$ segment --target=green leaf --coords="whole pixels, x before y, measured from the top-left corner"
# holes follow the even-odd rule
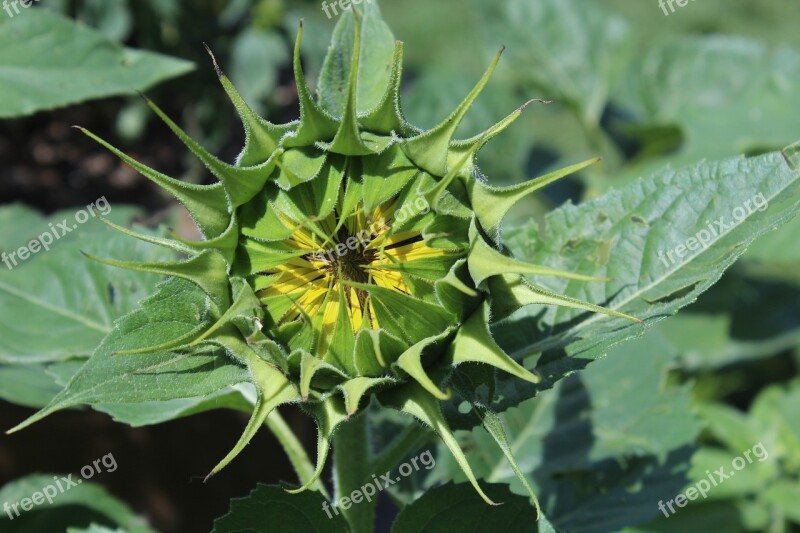
[[[75,223],[75,212],[62,211],[46,218],[20,207],[0,208],[0,219],[14,217],[14,223],[0,225],[0,251],[11,254],[34,239],[48,235],[52,243],[49,251],[42,249],[10,271],[0,263],[0,361],[29,364],[49,362],[90,355],[106,334],[110,332],[116,319],[136,308],[139,300],[150,294],[159,278],[154,275],[113,270],[84,259],[80,251],[119,257],[135,257],[148,261],[161,261],[173,258],[174,254],[159,247],[154,247],[113,231],[94,219],[80,226]],[[120,208],[109,214],[123,224],[132,218],[131,210]],[[57,226],[63,223],[72,231],[58,240],[52,237],[51,223],[60,234],[64,231]]]
[[[203,396],[162,401],[148,401],[129,403],[102,403],[94,404],[93,408],[111,415],[115,421],[121,422],[133,427],[137,427],[157,424],[189,416],[213,409],[235,409],[250,414],[253,409],[253,404],[247,401],[239,391],[233,388],[226,388]]]
[[[508,0],[501,2],[485,2],[474,0],[472,4],[476,13],[488,52],[496,50],[501,43],[508,47],[508,76],[515,85],[520,85],[529,91],[532,86],[543,92],[545,97],[556,99],[574,110],[583,124],[592,127],[597,126],[610,94],[625,66],[633,48],[628,25],[623,18],[610,14],[593,3],[584,3],[579,6],[572,0],[545,0],[534,2],[524,0]]]
[[[498,506],[487,506],[471,485],[448,483],[425,493],[421,498],[402,510],[392,527],[392,533],[442,533],[454,531],[501,531],[505,533],[556,532],[544,517],[537,524],[535,510],[526,498],[511,493],[507,485],[493,484],[482,484],[482,488],[495,501],[503,503]]]
[[[771,48],[756,40],[726,36],[680,37],[648,51],[616,98],[623,105],[630,108],[649,124],[677,126],[682,131],[683,144],[678,151],[667,156],[672,165],[686,164],[703,158],[717,159],[738,154],[781,149],[798,138],[797,120],[789,110],[793,108],[800,85],[800,51],[786,46]],[[652,168],[664,165],[664,157],[647,165]],[[640,166],[631,172],[639,176],[643,170]]]
[[[668,18],[664,18],[662,9],[657,10],[659,16],[653,16],[652,4],[635,4],[625,0],[608,0],[602,4],[617,12],[621,11],[637,22],[635,28],[639,43],[646,44],[661,41],[664,37],[685,34],[698,34],[697,28],[704,28],[703,34],[729,34],[746,35],[757,38],[766,42],[779,43],[800,44],[800,36],[795,31],[795,22],[790,16],[787,20],[786,4],[781,0],[765,0],[759,5],[757,10],[752,10],[752,4],[731,3],[726,0],[709,0],[704,3],[688,3],[693,7],[685,10],[675,4],[676,16],[672,16],[671,10],[666,6]],[[585,3],[592,3],[592,0],[581,0]]]
[[[115,355],[117,351],[161,344],[184,336],[205,320],[206,294],[191,282],[172,278],[159,286],[156,294],[144,301],[141,307],[118,321],[114,330],[104,339],[89,361],[70,381],[67,387],[45,408],[16,428],[21,429],[57,410],[82,404],[112,404],[170,400],[203,396],[215,393],[233,385],[250,381],[247,371],[242,367],[234,364],[222,348],[206,348],[197,350],[191,354],[167,352],[159,352],[137,355]]]
[[[655,517],[659,510],[654,503],[668,495],[672,497],[682,489],[686,481],[689,451],[701,428],[699,420],[690,414],[691,400],[689,387],[672,387],[664,385],[675,354],[665,346],[661,336],[651,333],[641,339],[618,346],[609,356],[561,382],[553,389],[500,415],[506,430],[509,451],[502,451],[494,437],[479,428],[474,429],[465,448],[477,476],[491,483],[509,483],[514,494],[528,496],[529,491],[518,479],[514,468],[505,454],[511,453],[540,500],[545,515],[561,530],[573,532],[606,532]],[[437,457],[437,466],[427,484],[461,477],[458,469],[442,452]]]
[[[389,83],[391,67],[394,50],[394,36],[382,18],[376,0],[355,8],[361,18],[361,29],[362,37],[357,88],[357,112],[362,113],[370,111],[379,104]],[[318,87],[321,107],[335,116],[341,117],[344,113],[348,92],[348,84],[353,53],[355,28],[353,12],[349,10],[342,15],[337,23],[320,75]]]
[[[791,521],[796,524],[800,524],[800,508],[797,504],[800,499],[800,485],[796,482],[792,483],[787,481],[771,486],[764,495],[764,500],[776,507],[776,510],[782,514]]]
[[[593,406],[591,416],[595,439],[590,457],[595,460],[608,459],[624,455],[653,456],[663,461],[670,452],[692,443],[700,432],[701,423],[697,416],[692,414],[690,386],[671,386],[667,384],[668,374],[672,368],[675,354],[664,341],[664,337],[655,332],[650,332],[643,337],[614,347],[607,358],[576,376],[585,385]]]
[[[27,239],[41,231],[48,229],[46,223],[38,212],[20,203],[14,203],[5,205],[0,208],[0,247],[5,251],[14,250],[23,245],[27,244]],[[25,234],[15,230],[15,226],[31,230]],[[3,269],[7,268],[6,265],[2,265]]]
[[[751,408],[751,414],[753,422],[765,438],[764,444],[772,454],[770,458],[773,463],[778,460],[782,461],[786,470],[792,472],[800,472],[800,411],[796,408],[800,401],[800,381],[795,380],[785,386],[776,385],[766,388],[756,399]]]
[[[537,285],[548,290],[630,314],[651,324],[675,313],[713,285],[756,238],[791,219],[800,207],[800,172],[791,170],[778,152],[750,159],[738,158],[716,163],[701,163],[679,170],[668,169],[579,206],[567,205],[548,214],[542,235],[534,224],[507,231],[508,244],[518,259],[575,273],[615,279],[610,283],[587,283],[542,276],[535,279]],[[488,407],[497,412],[520,402],[572,372],[603,356],[609,347],[643,332],[640,326],[631,326],[597,315],[588,316],[572,309],[531,306],[494,328],[497,342],[517,360],[538,354],[525,368],[535,368],[544,377],[541,386],[523,385],[499,375],[498,391],[503,399]],[[728,227],[725,233],[709,236],[706,248],[684,249],[682,258],[673,253],[671,263],[667,253],[687,242],[720,216]],[[755,196],[769,204],[766,210],[753,209]],[[747,215],[736,221],[740,209]]]
[[[775,352],[770,346],[763,350],[757,350],[750,342],[737,347],[732,336],[734,332],[731,327],[732,317],[724,313],[692,313],[693,306],[689,306],[684,312],[655,326],[669,344],[680,353],[681,367],[688,370],[699,370],[705,368],[716,368],[748,358],[757,357],[759,353],[765,356]],[[725,278],[702,297],[697,303],[703,302],[705,297],[716,291],[720,286],[726,287]],[[731,314],[736,312],[732,307]]]
[[[68,527],[88,527],[93,523],[121,527],[128,533],[153,533],[153,531],[124,504],[110,495],[99,485],[81,479],[80,476],[72,475],[72,482],[78,482],[76,486],[69,487],[65,481],[61,481],[61,485],[65,490],[59,491],[54,476],[60,481],[62,476],[40,474],[19,479],[8,484],[0,489],[0,501],[15,504],[26,498],[32,498],[34,493],[55,492],[51,504],[45,499],[43,504],[24,513],[20,507],[20,515],[11,521],[6,513],[0,514],[0,529],[7,533],[25,533],[33,531],[63,531]]]
[[[47,373],[49,365],[45,364],[16,364],[12,365],[6,364],[0,364],[0,398],[12,403],[29,407],[39,408],[49,403],[52,399],[63,387],[58,385],[53,377]]]
[[[662,517],[641,527],[625,531],[629,533],[649,531],[688,531],[692,533],[701,533],[725,511],[729,515],[720,522],[725,531],[766,531],[770,529],[790,528],[785,522],[794,520],[792,510],[795,506],[797,481],[795,474],[800,463],[800,441],[797,434],[798,421],[797,410],[799,386],[795,380],[788,387],[772,386],[760,393],[753,403],[749,413],[740,413],[722,404],[704,404],[699,408],[708,425],[709,442],[694,455],[686,487],[704,485],[709,486],[706,497],[693,501],[668,518]],[[793,502],[789,507],[783,508],[788,502]]]
[[[28,115],[38,111],[77,103],[90,99],[129,94],[135,90],[144,90],[164,80],[184,74],[193,68],[192,63],[154,53],[125,48],[107,39],[103,34],[44,9],[27,9],[12,18],[3,16],[0,22],[0,118]]]
[[[798,345],[800,341],[800,286],[787,279],[794,273],[786,265],[779,265],[781,254],[775,254],[776,262],[771,264],[750,262],[751,253],[761,242],[787,230],[791,231],[799,219],[795,218],[786,225],[758,239],[735,266],[724,275],[722,279],[676,317],[656,325],[656,329],[665,334],[665,340],[680,351],[681,367],[692,372],[721,368],[735,364],[767,358]],[[779,270],[785,274],[775,277],[770,274]],[[727,375],[727,386],[735,386]],[[783,256],[793,253],[789,250]],[[755,315],[760,320],[752,320]]]
[[[747,416],[736,409],[723,404],[704,404],[698,407],[698,412],[705,421],[711,434],[719,441],[725,445],[731,450],[747,450],[764,437],[756,426],[751,423]]]
[[[757,495],[775,477],[776,465],[768,461],[763,463],[751,456],[755,461],[751,464],[747,464],[740,470],[734,470],[731,463],[749,448],[734,451],[725,449],[705,447],[697,451],[692,460],[692,468],[689,475],[692,481],[707,479],[710,472],[714,475],[713,479],[718,480],[717,486],[712,486],[713,490],[709,490],[707,498],[715,500],[727,500],[741,497],[748,498]],[[720,481],[717,471],[721,469],[727,477]]]
[[[323,505],[328,503],[319,493],[308,491],[297,494],[288,494],[282,487],[260,484],[246,497],[231,500],[230,512],[215,521],[212,533],[228,533],[234,531],[246,531],[254,533],[273,533],[277,528],[283,533],[327,533],[332,531],[343,532],[349,531],[349,527],[343,517],[330,507],[330,519],[326,514]]]
[[[13,295],[0,289],[0,330],[12,332],[0,338],[0,369],[0,397],[13,403],[38,408],[44,407],[58,394],[113,327],[113,321],[137,308],[139,300],[153,292],[159,277],[104,267],[82,258],[80,251],[120,257],[135,257],[155,261],[171,260],[175,253],[148,245],[114,231],[93,220],[55,242],[48,253],[41,252],[10,272],[0,271],[0,286],[9,286],[17,290]],[[249,411],[240,393],[225,389],[205,397],[134,403],[95,404],[95,408],[110,414],[117,420],[136,426],[153,424],[215,408],[237,408]],[[30,238],[50,230],[48,223],[58,224],[63,218],[73,217],[74,213],[63,211],[46,218],[34,211],[18,204],[0,208],[0,248],[10,251],[27,244]],[[115,207],[108,217],[126,226],[136,213],[131,208]],[[99,328],[88,328],[84,323],[88,317],[97,321]],[[18,321],[19,309],[24,309],[26,321]],[[14,227],[26,228],[25,232],[11,231]],[[23,299],[14,295],[29,293]]]
[[[766,235],[753,244],[743,258],[745,271],[752,276],[768,280],[784,281],[800,288],[800,247],[795,246],[796,236],[800,230],[800,218],[796,218],[784,226]]]

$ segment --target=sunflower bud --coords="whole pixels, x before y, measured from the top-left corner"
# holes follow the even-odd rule
[[[149,100],[148,104],[219,180],[208,186],[190,185],[147,168],[92,134],[88,134],[177,198],[192,215],[205,239],[198,241],[138,237],[186,254],[187,260],[158,264],[97,259],[107,264],[188,279],[206,291],[209,321],[182,339],[129,354],[168,349],[190,353],[209,343],[224,347],[235,364],[247,366],[259,393],[256,408],[241,440],[212,473],[219,471],[242,450],[275,407],[298,401],[318,421],[319,441],[316,475],[301,491],[316,481],[324,466],[332,433],[376,396],[380,404],[405,412],[431,427],[449,448],[478,492],[491,503],[481,490],[442,413],[439,402],[451,397],[446,385],[451,368],[462,363],[483,363],[535,384],[540,378],[507,355],[492,338],[489,320],[502,320],[520,307],[533,304],[566,306],[636,320],[615,312],[537,288],[524,275],[552,275],[590,282],[600,280],[519,261],[503,251],[498,231],[505,214],[523,197],[596,161],[592,160],[513,187],[497,188],[483,182],[476,167],[477,151],[519,117],[525,105],[474,139],[454,140],[455,131],[488,81],[499,60],[500,51],[473,90],[450,116],[430,131],[422,131],[406,122],[399,105],[403,45],[396,42],[389,83],[380,104],[367,114],[357,114],[356,99],[361,39],[358,17],[346,101],[341,118],[329,115],[310,94],[300,62],[301,24],[294,51],[293,63],[300,104],[300,120],[278,126],[256,115],[214,61],[221,82],[245,126],[246,143],[235,165],[227,164],[206,151]]]

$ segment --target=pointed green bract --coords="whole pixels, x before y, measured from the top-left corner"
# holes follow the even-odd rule
[[[188,240],[182,238],[173,232],[172,236],[175,242],[192,249],[194,254],[207,250],[212,250],[220,253],[228,264],[234,263],[239,234],[239,227],[236,213],[231,218],[227,229],[216,237],[200,241]]]
[[[169,263],[152,263],[124,261],[100,258],[85,254],[89,258],[100,263],[121,268],[176,277],[194,282],[206,292],[219,310],[226,310],[230,305],[231,298],[228,279],[226,274],[227,264],[220,254],[214,251],[205,251],[196,256],[184,261]]]
[[[278,147],[282,137],[296,127],[296,123],[291,123],[284,125],[276,125],[267,121],[252,110],[219,66],[215,57],[207,45],[206,49],[211,58],[220,82],[232,103],[236,109],[245,131],[245,145],[237,161],[237,165],[245,167],[258,165],[267,161]]]
[[[471,149],[475,143],[480,143],[479,149],[483,147],[487,142],[504,131],[520,117],[525,109],[533,102],[548,103],[551,102],[537,99],[532,99],[527,102],[518,108],[502,120],[488,129],[484,132],[470,139],[453,142],[450,149],[450,156],[451,158]]]
[[[295,387],[285,376],[276,369],[251,353],[248,357],[249,369],[258,393],[255,409],[241,438],[227,456],[211,471],[206,480],[220,471],[236,457],[252,439],[257,431],[264,423],[268,415],[280,405],[298,400],[299,396]]]
[[[296,489],[286,489],[289,493],[296,494],[307,490],[314,485],[321,475],[325,466],[331,443],[331,439],[336,428],[341,424],[346,421],[349,415],[344,410],[341,399],[334,397],[329,397],[317,405],[309,409],[317,421],[318,431],[317,460],[315,471],[309,480],[302,486]]]
[[[479,285],[492,276],[498,276],[506,274],[517,274],[551,276],[589,282],[598,282],[611,281],[607,278],[599,278],[561,271],[548,267],[530,264],[502,254],[493,248],[482,238],[473,224],[471,231],[472,246],[468,258],[469,271],[475,284]]]
[[[414,417],[434,431],[448,448],[474,488],[488,505],[497,505],[483,491],[480,487],[465,456],[448,425],[435,398],[417,384],[410,384],[400,388],[380,395],[381,402],[388,406],[408,414]]]
[[[304,28],[301,21],[295,44],[293,58],[293,67],[300,105],[300,124],[298,129],[284,141],[284,146],[307,146],[319,141],[328,141],[332,139],[338,129],[337,121],[325,113],[312,98],[304,75],[300,56],[302,39]]]
[[[403,149],[411,160],[421,168],[434,175],[441,176],[447,172],[447,157],[457,129],[471,107],[489,81],[499,61],[503,51],[502,49],[495,57],[483,77],[454,112],[440,124],[431,130],[401,143]]]
[[[355,414],[359,409],[362,399],[366,397],[370,392],[381,387],[398,383],[397,379],[392,377],[374,378],[358,376],[343,383],[340,387],[345,400],[345,405],[348,416]]]
[[[210,186],[204,186],[189,184],[160,173],[138,162],[84,128],[78,128],[81,132],[98,142],[140,173],[170,193],[185,206],[202,231],[204,235],[213,237],[223,232],[229,226],[228,202],[225,190],[221,183]]]
[[[308,398],[312,380],[317,371],[326,364],[322,360],[314,356],[307,352],[303,352],[301,357],[300,388],[301,395],[304,400]]]
[[[527,370],[514,360],[499,347],[492,337],[488,327],[490,315],[490,305],[485,301],[481,308],[470,317],[459,330],[450,347],[451,356],[453,364],[468,363],[478,363],[487,364],[513,375],[521,379],[535,384],[540,382],[541,378]]]
[[[507,275],[493,277],[489,282],[490,290],[498,297],[493,299],[492,313],[496,320],[502,320],[518,309],[528,305],[549,305],[566,307],[583,310],[641,323],[638,319],[622,313],[573,298],[557,294],[534,286],[524,280],[521,276]]]
[[[363,143],[359,129],[357,110],[357,88],[360,60],[361,26],[359,17],[354,12],[355,30],[355,37],[348,84],[347,97],[342,118],[337,132],[328,150],[344,155],[354,156],[367,155],[374,152]]]
[[[469,187],[475,213],[483,228],[488,232],[496,232],[503,219],[513,206],[526,196],[560,179],[575,173],[598,162],[600,158],[594,158],[581,163],[560,169],[541,177],[519,185],[503,188],[493,188],[477,180],[469,181]]]
[[[231,283],[233,294],[233,303],[225,311],[214,324],[204,331],[204,333],[192,341],[189,347],[192,347],[215,334],[216,332],[229,325],[237,324],[237,320],[247,319],[254,320],[260,319],[262,315],[260,302],[254,294],[252,289],[245,281],[240,278],[232,278]]]
[[[195,251],[191,247],[179,242],[172,240],[141,233],[138,233],[118,225],[103,217],[98,217],[102,222],[111,228],[126,235],[142,241],[172,249],[174,251],[188,255],[194,255]]]
[[[537,513],[537,519],[542,515],[538,499],[523,473],[518,465],[508,441],[505,429],[502,421],[498,415],[488,409],[480,409],[480,414],[483,426],[492,437],[501,449],[512,468],[515,474],[529,495]]]
[[[445,338],[450,335],[450,330],[447,330],[438,336],[425,339],[419,342],[407,350],[400,356],[395,364],[398,368],[405,372],[430,394],[438,400],[443,401],[450,399],[450,392],[443,392],[433,381],[426,370],[423,358],[423,353],[428,347]]]
[[[249,167],[233,166],[222,161],[208,152],[176,124],[159,108],[151,101],[145,97],[143,97],[148,105],[186,146],[190,149],[223,184],[234,209],[246,203],[262,190],[274,167],[275,162],[271,159],[257,166]]]

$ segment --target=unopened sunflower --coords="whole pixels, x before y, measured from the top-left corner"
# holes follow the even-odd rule
[[[298,491],[312,486],[323,470],[333,432],[376,398],[379,404],[405,412],[432,428],[448,447],[482,498],[491,503],[481,490],[442,413],[439,402],[449,398],[448,378],[452,368],[463,363],[486,364],[535,384],[540,378],[503,352],[490,334],[490,322],[502,320],[521,307],[532,304],[565,306],[636,320],[631,317],[541,289],[528,281],[524,275],[554,275],[589,282],[601,280],[522,262],[504,252],[498,231],[505,214],[525,196],[596,161],[591,160],[513,187],[497,188],[483,181],[475,163],[477,151],[519,117],[525,105],[475,138],[456,141],[454,133],[494,71],[499,53],[479,82],[452,114],[432,130],[422,131],[404,120],[399,101],[403,47],[396,43],[389,83],[379,104],[369,113],[358,114],[356,103],[361,37],[357,19],[345,108],[341,117],[332,116],[311,96],[300,64],[301,27],[296,40],[293,64],[300,104],[300,120],[277,126],[256,115],[217,66],[218,77],[243,121],[247,141],[235,164],[227,164],[204,150],[151,102],[147,103],[219,180],[211,186],[191,185],[151,170],[90,133],[85,132],[177,198],[193,216],[204,238],[197,242],[156,238],[119,230],[178,251],[187,258],[173,263],[141,263],[99,258],[107,264],[191,280],[207,294],[206,322],[171,343],[120,353],[121,357],[166,350],[192,352],[209,343],[226,348],[233,364],[247,366],[258,391],[257,405],[241,440],[211,473],[218,472],[244,448],[272,410],[285,403],[299,403],[318,420],[319,440],[316,474]]]

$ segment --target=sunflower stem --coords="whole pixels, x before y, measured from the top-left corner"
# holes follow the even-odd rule
[[[301,442],[299,441],[290,427],[277,410],[271,413],[266,420],[265,424],[279,441],[288,457],[301,483],[304,484],[314,475],[314,467]],[[318,480],[311,486],[312,490],[318,490],[326,499],[330,500],[330,495],[322,482]]]
[[[371,464],[369,471],[379,476],[390,471],[398,465],[411,452],[417,450],[430,439],[432,432],[419,424],[415,423],[411,423],[391,442]]]
[[[376,500],[366,501],[361,489],[369,475],[369,446],[368,423],[366,415],[361,415],[353,418],[338,429],[334,436],[334,482],[335,504],[351,526],[352,533],[372,533]],[[342,498],[351,498],[357,492],[361,497],[359,503],[350,503],[346,510],[342,504]]]

